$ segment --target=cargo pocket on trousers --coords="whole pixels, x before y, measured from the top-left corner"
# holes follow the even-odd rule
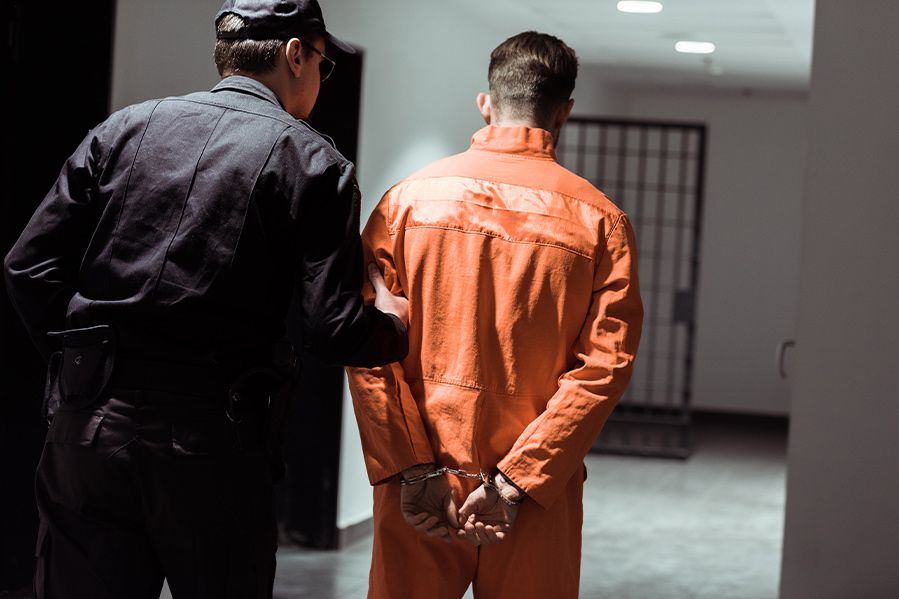
[[[105,415],[102,411],[79,411],[60,409],[56,413],[48,431],[46,438],[46,443],[73,444],[84,446],[91,446],[95,442]]]

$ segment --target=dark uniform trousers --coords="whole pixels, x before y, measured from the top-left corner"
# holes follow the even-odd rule
[[[149,391],[112,389],[99,402],[87,409],[60,408],[52,422],[37,473],[36,492],[41,521],[37,547],[36,595],[38,599],[158,599],[165,578],[175,599],[271,597],[275,570],[276,530],[273,512],[270,464],[261,448],[259,418],[254,412],[239,415],[243,422],[235,424],[226,414],[223,400]]]

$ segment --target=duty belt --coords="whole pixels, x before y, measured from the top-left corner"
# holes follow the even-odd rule
[[[118,388],[160,391],[175,394],[184,394],[202,396],[212,399],[225,399],[225,391],[228,385],[226,376],[218,366],[131,359],[119,357],[116,362],[109,385],[110,389]]]

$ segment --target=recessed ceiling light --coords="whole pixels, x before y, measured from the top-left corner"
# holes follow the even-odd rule
[[[689,41],[678,41],[675,45],[675,50],[682,53],[705,54],[709,54],[714,52],[716,48],[714,44],[709,42]]]
[[[654,1],[632,0],[622,0],[617,3],[617,9],[622,12],[631,13],[642,13],[646,14],[662,12],[663,6],[661,2]]]

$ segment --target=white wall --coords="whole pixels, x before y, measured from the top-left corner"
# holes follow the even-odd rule
[[[793,338],[798,275],[800,213],[807,138],[807,103],[803,98],[751,97],[736,95],[635,91],[627,99],[628,117],[707,123],[707,156],[693,387],[693,407],[718,410],[776,414],[788,414],[788,386],[775,373],[774,360],[775,348],[782,339]]]
[[[629,97],[623,89],[605,80],[603,69],[599,66],[586,64],[579,67],[578,78],[573,96],[575,103],[572,112],[572,116],[596,117],[614,117],[627,115]]]
[[[113,62],[111,108],[115,110],[140,101],[212,88],[220,80],[213,61],[215,37],[213,19],[222,4],[221,0],[117,0]]]
[[[853,4],[842,0],[818,0],[810,101],[811,134],[804,204],[796,373],[793,389],[781,595],[784,599],[885,599],[899,596],[899,319],[899,234],[899,78],[897,74],[899,4],[893,0],[873,0]]]

